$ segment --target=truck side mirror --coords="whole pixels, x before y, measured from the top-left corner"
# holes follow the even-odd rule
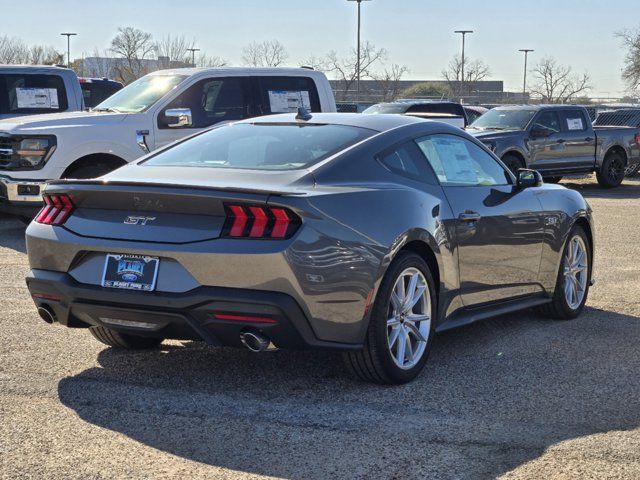
[[[193,122],[192,113],[190,108],[175,108],[171,109],[167,109],[164,113],[167,120],[167,126],[172,128],[176,128],[189,127],[193,126]]]
[[[532,187],[537,187],[543,185],[543,177],[538,171],[530,169],[524,169],[518,169],[516,176],[517,178],[517,186],[522,189]]]

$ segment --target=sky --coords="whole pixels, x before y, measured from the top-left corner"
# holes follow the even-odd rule
[[[530,57],[530,65],[549,55],[580,73],[586,71],[592,76],[593,96],[622,96],[625,86],[620,77],[625,52],[614,32],[640,27],[639,0],[447,0],[367,0],[362,3],[362,38],[388,50],[387,62],[408,66],[407,79],[438,79],[449,60],[460,51],[460,37],[452,31],[463,29],[475,30],[467,39],[466,56],[484,61],[491,68],[491,79],[504,80],[506,90],[517,91],[522,89],[523,58],[518,49],[531,48],[535,50]],[[61,51],[66,51],[66,39],[58,34],[69,30],[79,34],[71,40],[72,59],[91,54],[97,49],[107,49],[119,26],[132,26],[149,32],[158,39],[169,33],[195,39],[197,47],[208,54],[223,57],[233,65],[242,65],[242,48],[253,41],[277,39],[287,47],[290,65],[298,65],[311,55],[322,56],[332,49],[345,56],[356,43],[356,3],[345,0],[195,0],[178,2],[174,0],[133,1],[101,0],[0,0],[3,21],[0,35],[19,36],[28,43],[49,44]]]

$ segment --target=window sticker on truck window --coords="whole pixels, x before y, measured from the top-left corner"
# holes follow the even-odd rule
[[[270,90],[268,90],[271,113],[275,113],[296,112],[299,107],[301,106],[310,111],[311,109],[309,91]]]
[[[583,130],[583,123],[582,118],[577,117],[579,118],[567,118],[567,126],[568,130]]]
[[[15,91],[17,106],[18,109],[31,109],[35,108],[42,109],[59,109],[58,94],[57,89],[53,88],[16,88]]]

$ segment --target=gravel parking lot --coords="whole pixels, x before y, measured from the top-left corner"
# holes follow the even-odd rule
[[[629,181],[614,191],[601,191],[591,179],[564,183],[583,192],[594,209],[597,223],[596,286],[592,289],[585,313],[575,322],[550,322],[527,312],[480,323],[438,336],[427,368],[416,382],[404,386],[384,388],[356,382],[344,371],[340,357],[324,352],[277,352],[256,355],[244,350],[209,348],[200,343],[171,342],[156,352],[134,353],[109,350],[92,339],[88,332],[47,325],[38,318],[23,281],[27,270],[23,224],[0,217],[0,470],[2,478],[107,478],[140,477],[245,478],[270,477],[301,478],[640,478],[640,267],[640,181]]]

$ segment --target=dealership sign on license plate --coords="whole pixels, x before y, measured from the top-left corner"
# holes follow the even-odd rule
[[[133,255],[109,254],[106,257],[102,283],[103,287],[127,289],[143,291],[154,291],[159,263],[159,259],[156,257]]]

